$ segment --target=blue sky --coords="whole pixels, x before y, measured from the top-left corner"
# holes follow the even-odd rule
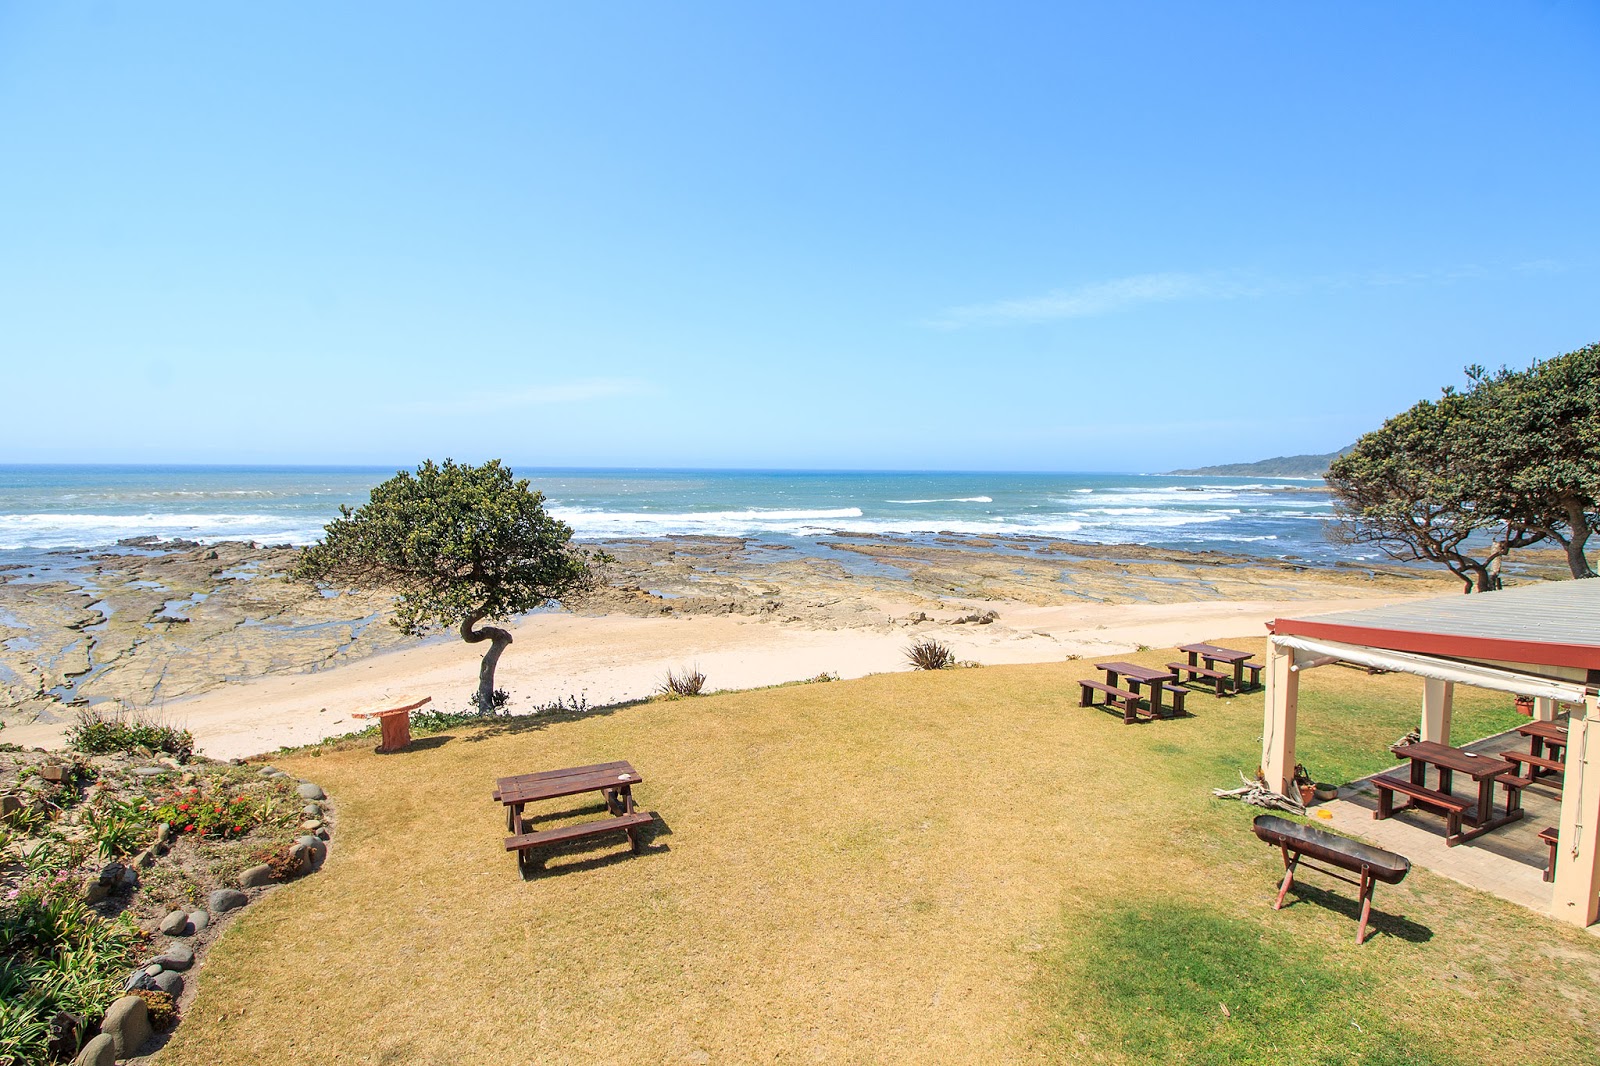
[[[1589,3],[1336,4],[517,4],[421,5],[13,4],[0,0],[0,343],[8,397],[0,461],[414,463],[424,457],[505,458],[519,465],[1145,470],[1335,449],[1480,363],[1521,365],[1600,340],[1600,9]]]

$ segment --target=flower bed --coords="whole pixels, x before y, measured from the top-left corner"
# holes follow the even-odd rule
[[[216,913],[248,900],[247,893],[313,869],[326,835],[321,805],[296,793],[299,782],[275,770],[206,761],[183,762],[146,751],[97,754],[49,752],[0,745],[0,1063],[70,1060],[119,997],[137,991],[145,1000],[139,1016],[169,1022],[184,1005],[185,972],[192,965],[195,951],[217,934]]]

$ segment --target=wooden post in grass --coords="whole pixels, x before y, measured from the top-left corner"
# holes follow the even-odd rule
[[[410,744],[410,712],[431,701],[431,697],[424,697],[398,706],[389,706],[353,713],[352,718],[379,718],[381,733],[381,742],[377,753],[390,753],[402,750]]]
[[[1581,708],[1573,711],[1570,719],[1556,861],[1552,909],[1556,918],[1584,927],[1600,919],[1600,805],[1600,698],[1590,694]]]
[[[1291,669],[1295,659],[1295,649],[1279,645],[1275,639],[1269,639],[1265,670],[1266,686],[1261,768],[1268,787],[1284,795],[1294,795],[1291,789],[1295,757],[1299,673]]]

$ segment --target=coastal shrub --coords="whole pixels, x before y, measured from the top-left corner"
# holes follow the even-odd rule
[[[178,1013],[174,999],[169,993],[156,989],[136,989],[128,993],[145,999],[150,1025],[157,1032],[166,1032],[176,1024]]]
[[[701,694],[706,681],[706,675],[697,667],[685,669],[680,675],[669,669],[659,688],[659,692],[666,695],[685,696],[696,696]]]
[[[504,707],[509,703],[510,697],[509,691],[504,689],[494,689],[486,707],[484,704],[481,691],[474,691],[468,702],[481,713],[496,711]]]
[[[956,661],[954,654],[947,646],[932,638],[925,638],[916,642],[906,649],[905,655],[915,670],[939,670],[954,666]]]
[[[80,709],[76,723],[67,730],[66,738],[71,749],[84,754],[109,754],[144,750],[175,755],[182,761],[193,754],[194,738],[189,731],[165,724],[153,716],[137,711],[124,716],[106,713],[92,709]]]
[[[87,814],[86,823],[99,856],[104,859],[115,859],[136,849],[149,828],[150,822],[138,804],[131,801],[120,801],[101,796]]]
[[[72,880],[59,876],[43,879],[30,878],[0,898],[0,1063],[46,1062],[51,1020],[59,1011],[96,1018],[121,990],[142,935],[128,915],[105,920],[82,901]]]
[[[590,708],[586,692],[579,694],[569,694],[565,701],[558,698],[548,703],[534,708],[533,713],[586,713]]]

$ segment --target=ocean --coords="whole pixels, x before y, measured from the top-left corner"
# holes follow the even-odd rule
[[[1373,550],[1332,545],[1323,535],[1332,505],[1321,480],[1123,474],[524,469],[516,469],[546,496],[548,509],[585,540],[682,535],[732,536],[795,542],[842,533],[918,536],[949,532],[990,537],[1046,537],[1098,544],[1126,543],[1324,562],[1373,560]],[[395,472],[385,467],[100,466],[0,466],[0,562],[32,562],[49,551],[100,549],[137,536],[305,544],[316,540],[342,504],[361,505],[372,487]]]

